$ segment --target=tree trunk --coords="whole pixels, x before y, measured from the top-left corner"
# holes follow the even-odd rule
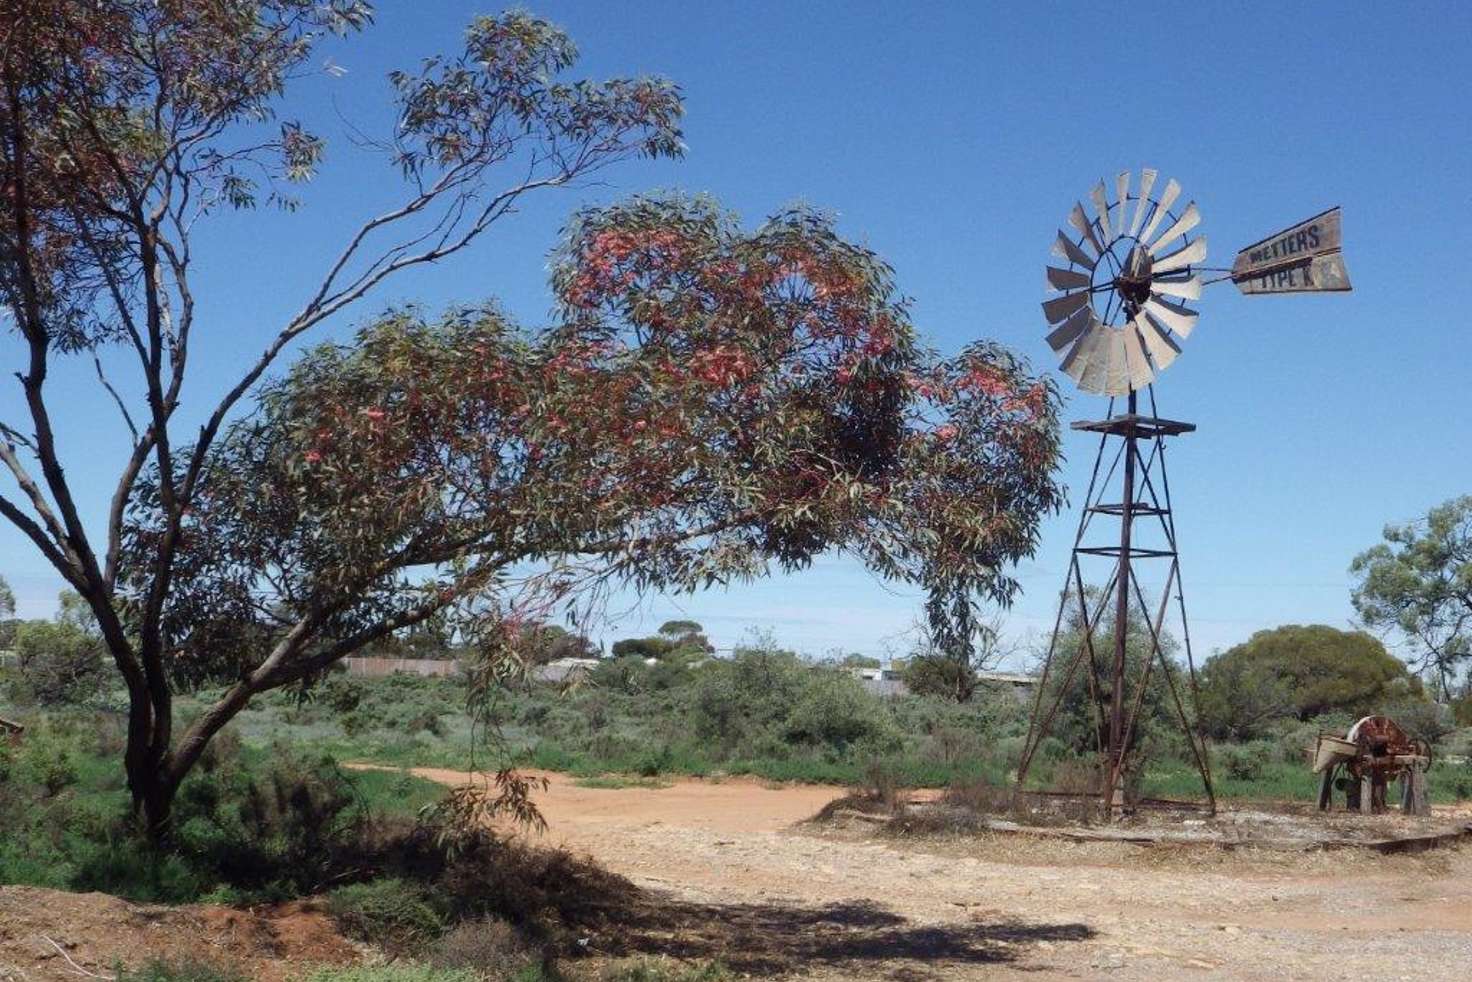
[[[149,841],[157,845],[165,844],[171,836],[172,805],[177,786],[156,768],[152,768],[146,773],[135,776],[130,773],[129,782],[133,792],[135,811],[143,823],[143,827]]]
[[[173,800],[177,785],[170,773],[169,748],[160,744],[160,713],[171,712],[172,706],[159,707],[155,704],[148,687],[144,686],[140,691],[131,692],[128,734],[124,763],[135,816],[141,820],[147,837],[156,845],[167,841]]]
[[[125,757],[125,768],[135,816],[140,819],[147,837],[157,845],[167,839],[174,788],[158,762],[154,760],[147,743],[136,747],[131,731]]]

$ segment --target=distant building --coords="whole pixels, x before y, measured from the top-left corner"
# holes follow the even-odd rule
[[[414,659],[375,657],[348,657],[340,660],[349,675],[362,677],[379,678],[401,673],[429,677],[450,677],[460,673],[460,663],[453,659]]]
[[[977,678],[979,682],[1009,689],[1020,702],[1027,702],[1031,700],[1039,680],[1037,676],[1021,673],[1013,673],[993,671],[977,671]]]
[[[892,697],[906,695],[910,692],[904,681],[902,668],[887,667],[856,667],[851,670],[869,693],[883,697]],[[1000,688],[1011,692],[1021,703],[1030,701],[1038,681],[1036,676],[1026,674],[983,670],[976,673],[977,681],[992,688]]]

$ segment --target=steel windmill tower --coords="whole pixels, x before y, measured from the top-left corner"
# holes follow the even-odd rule
[[[1017,789],[1022,794],[1031,765],[1085,659],[1100,760],[1096,789],[1107,816],[1126,806],[1122,791],[1146,693],[1157,669],[1165,679],[1170,707],[1187,741],[1203,785],[1206,809],[1215,812],[1215,797],[1197,700],[1197,689],[1166,463],[1166,438],[1194,431],[1194,424],[1159,417],[1155,407],[1153,380],[1176,359],[1200,316],[1185,304],[1199,300],[1204,286],[1231,279],[1244,294],[1350,290],[1340,248],[1340,211],[1336,207],[1242,249],[1230,269],[1205,267],[1207,237],[1194,234],[1202,219],[1195,201],[1178,208],[1182,187],[1171,179],[1157,192],[1158,171],[1146,168],[1136,184],[1130,170],[1117,174],[1112,202],[1104,180],[1091,190],[1092,210],[1077,202],[1067,218],[1072,231],[1058,231],[1052,252],[1067,265],[1048,265],[1045,276],[1052,297],[1041,304],[1050,328],[1047,341],[1081,391],[1110,397],[1106,419],[1072,423],[1072,428],[1101,436],[1088,491],[1081,510],[1072,555],[1018,770]],[[1185,663],[1183,680],[1161,642],[1171,608],[1178,614]],[[1152,610],[1136,568],[1140,560],[1166,563],[1164,585]],[[1103,559],[1110,571],[1093,609],[1082,566]],[[1150,649],[1136,678],[1131,678],[1129,659],[1130,632],[1142,633]],[[1075,652],[1059,651],[1069,611],[1077,618],[1079,643]],[[1142,519],[1152,527],[1158,544],[1143,545],[1135,526]],[[1108,610],[1113,623],[1112,637],[1095,640]],[[1117,534],[1100,539],[1100,528],[1118,521]],[[1125,413],[1114,413],[1117,398],[1127,399]],[[1141,392],[1148,396],[1149,413],[1140,413]]]

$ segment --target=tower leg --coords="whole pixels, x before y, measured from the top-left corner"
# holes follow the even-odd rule
[[[1131,580],[1131,535],[1133,518],[1136,438],[1132,430],[1125,435],[1120,546],[1117,577],[1114,634],[1114,653],[1105,787],[1103,791],[1103,813],[1106,818],[1113,818],[1116,802],[1116,790],[1121,786],[1125,753],[1124,740],[1124,691],[1128,632],[1129,592]],[[1132,390],[1128,398],[1128,412],[1133,416],[1137,410],[1137,395]]]

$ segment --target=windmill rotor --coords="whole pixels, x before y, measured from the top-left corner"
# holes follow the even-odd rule
[[[1207,238],[1192,235],[1202,218],[1194,201],[1175,211],[1182,186],[1172,178],[1156,196],[1157,170],[1142,169],[1136,187],[1132,171],[1119,172],[1111,190],[1102,179],[1089,192],[1090,207],[1076,202],[1067,219],[1075,234],[1059,230],[1052,252],[1068,265],[1048,265],[1044,273],[1048,290],[1056,294],[1041,305],[1050,326],[1046,341],[1061,360],[1063,370],[1086,392],[1116,396],[1143,389],[1174,360],[1198,315],[1179,301],[1199,299],[1203,283],[1197,269],[1206,257]]]

